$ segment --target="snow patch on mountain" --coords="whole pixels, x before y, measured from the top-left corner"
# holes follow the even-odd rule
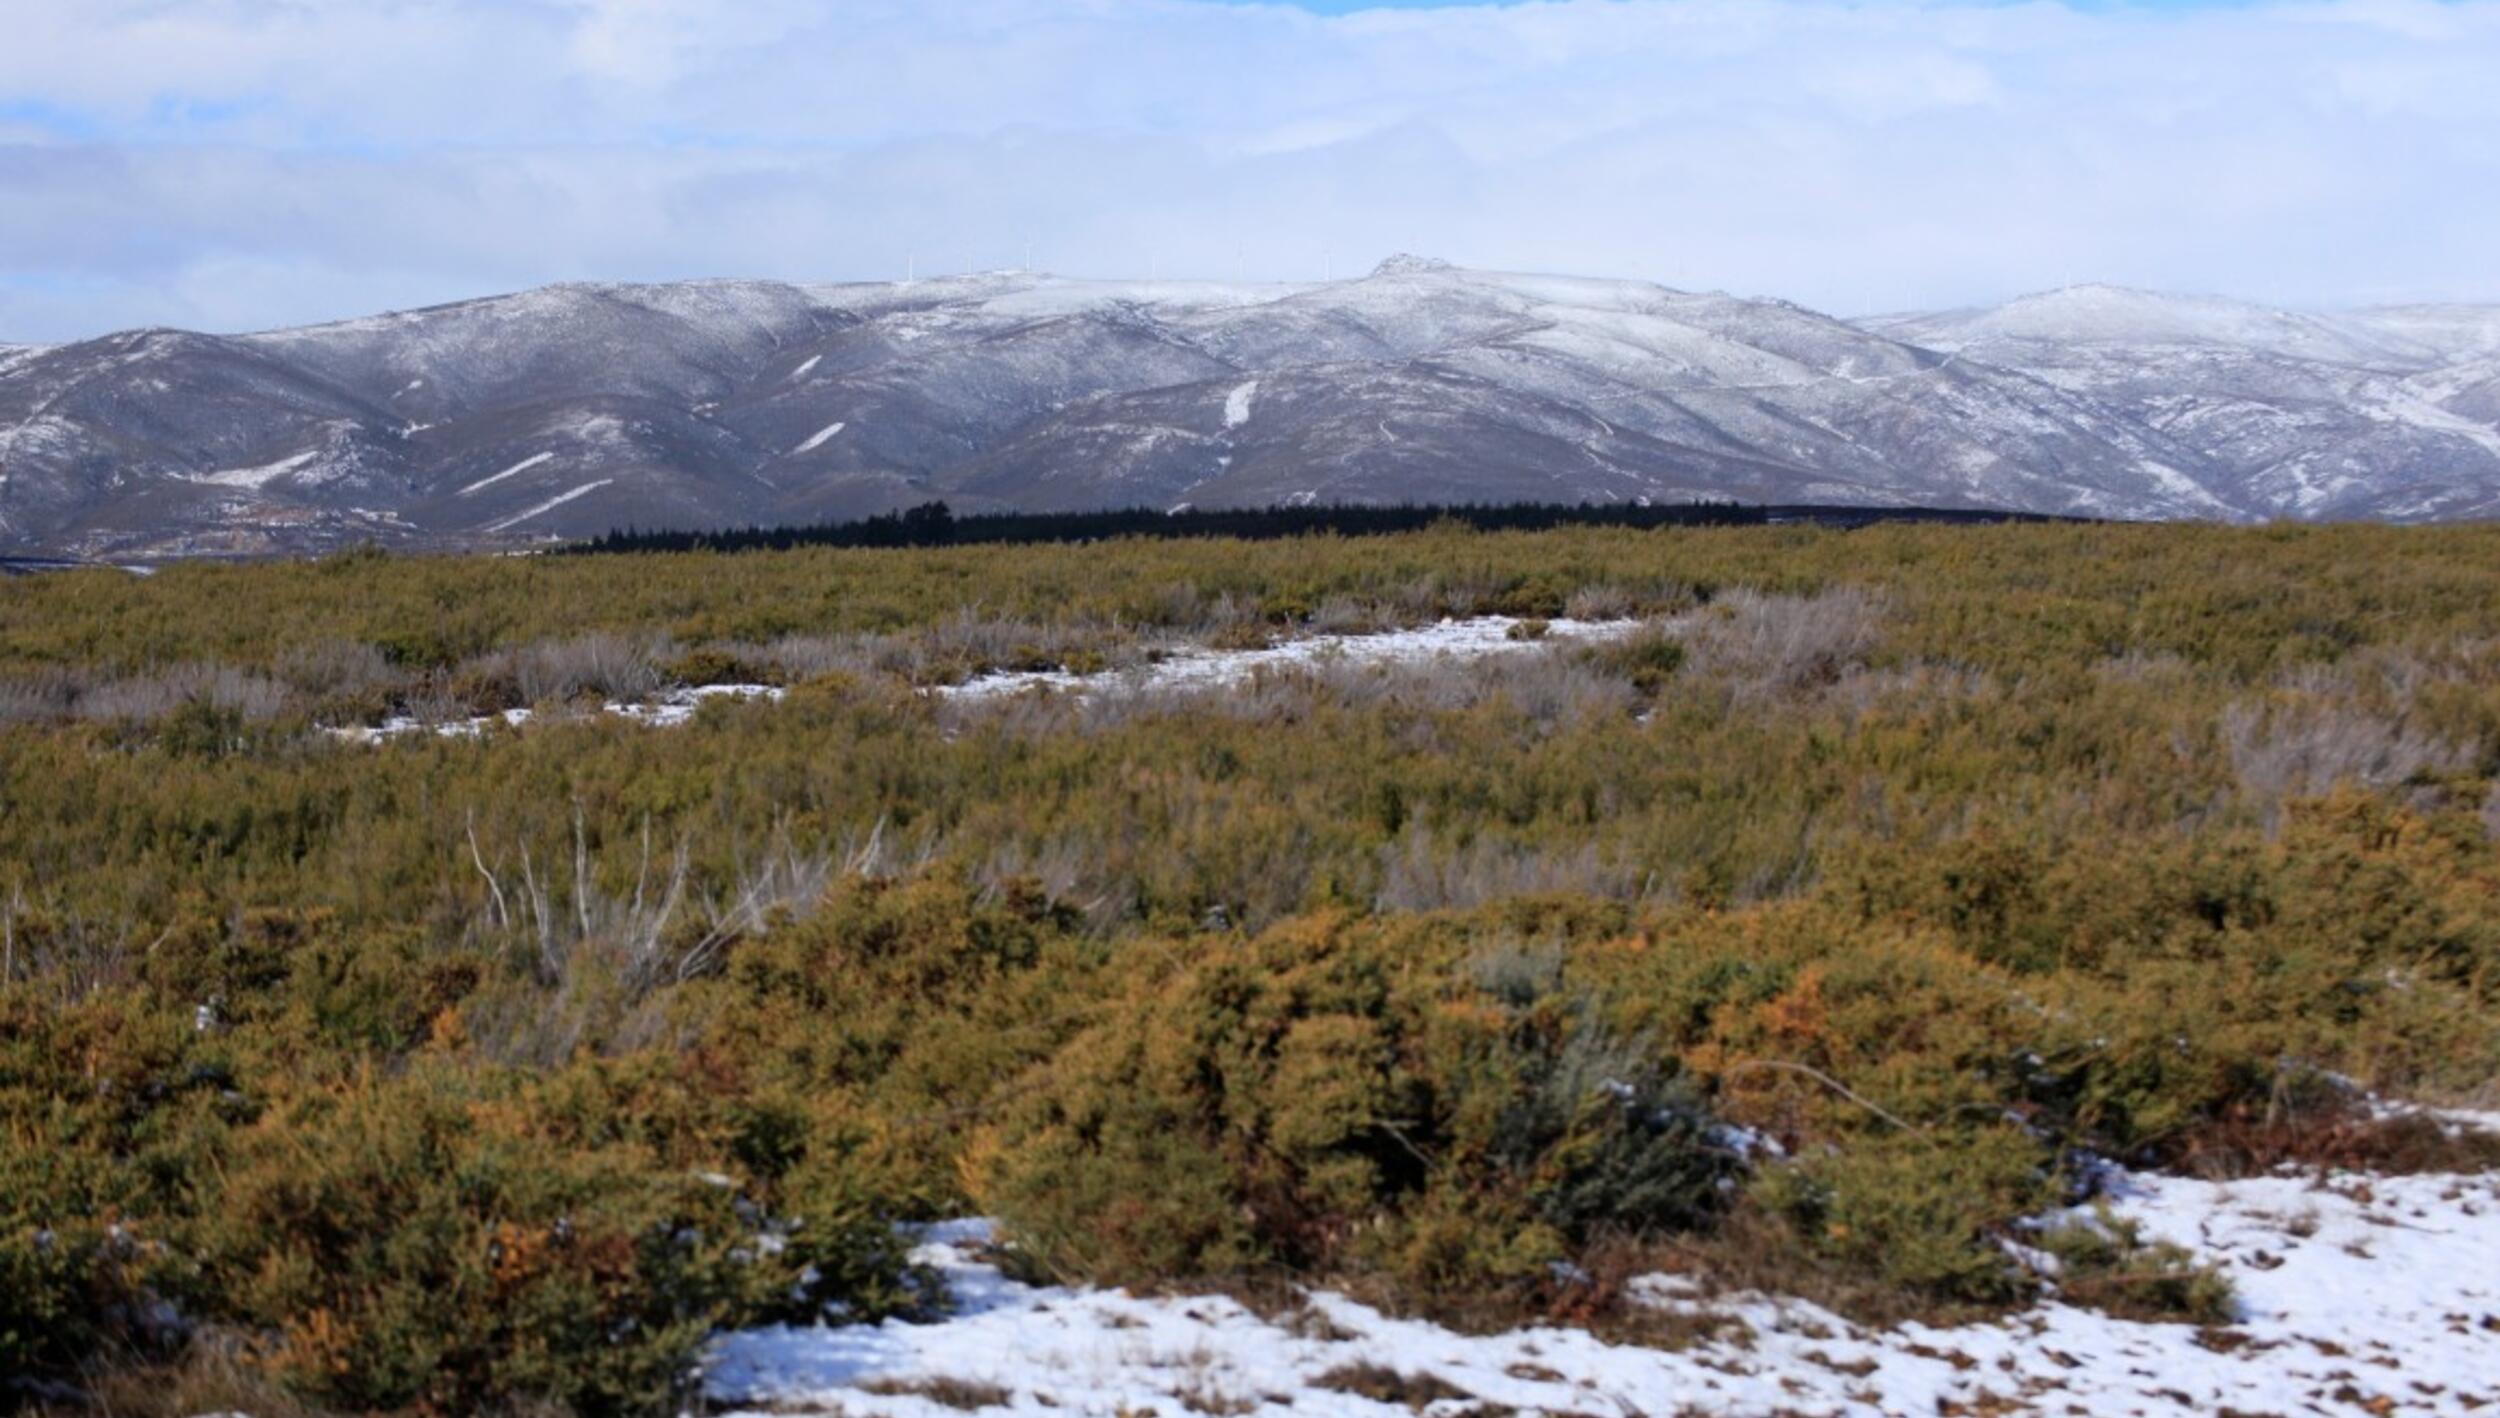
[[[2500,429],[2456,414],[2418,395],[2400,384],[2375,391],[2376,399],[2365,410],[2374,417],[2409,425],[2429,432],[2465,439],[2500,459]]]
[[[1622,280],[1469,270],[1397,257],[1367,276],[1320,285],[1072,280],[1018,271],[836,287],[753,282],[569,286],[236,340],[144,330],[63,347],[0,350],[0,451],[10,482],[10,551],[253,544],[311,550],[385,512],[384,534],[437,545],[497,539],[511,509],[473,493],[545,464],[474,477],[508,458],[561,456],[572,483],[630,473],[598,507],[645,528],[711,526],[848,516],[928,499],[1006,510],[1277,503],[1721,498],[1977,506],[2123,517],[2438,517],[2500,505],[2500,307],[2434,307],[2324,314],[2086,285],[1975,310],[1840,321],[1791,304]],[[299,450],[320,445],[318,461],[245,487],[241,465],[202,475],[200,450]],[[250,498],[148,498],[148,485],[230,475]],[[842,436],[846,455],[780,465]]]
[[[549,498],[521,512],[490,524],[487,529],[491,532],[501,532],[533,519],[602,488],[612,485],[614,479],[601,479],[578,486]]]
[[[515,463],[499,472],[467,485],[458,491],[457,496],[467,497],[510,478],[552,461],[556,455],[552,452],[540,452]]]
[[[792,456],[809,453],[817,450],[846,429],[848,423],[841,421],[836,421],[815,433],[792,450]]]
[[[319,449],[305,451],[265,464],[192,475],[188,480],[204,484],[235,488],[258,489],[277,479],[301,472],[319,460],[322,455]]]
[[[2086,284],[2022,297],[1995,308],[1899,321],[1888,328],[1937,350],[1972,350],[2003,342],[2043,343],[2069,347],[2104,345],[2162,346],[2207,345],[2364,367],[2417,367],[2429,359],[2428,351],[2392,343],[2355,324],[2216,297],[2172,295],[2101,284]]]

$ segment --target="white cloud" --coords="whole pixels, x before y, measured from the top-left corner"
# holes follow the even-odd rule
[[[2500,294],[2488,252],[2500,202],[2500,0],[2342,0],[2187,11],[1800,0],[1594,0],[1320,18],[1293,9],[1153,0],[296,0],[0,0],[0,338],[58,338],[141,321],[248,327],[565,278],[758,274],[823,280],[1019,262],[1026,247],[1060,270],[1309,277],[1411,247],[1471,263],[1596,271],[1793,297],[1844,311],[1956,302],[2087,277],[2312,302]]]

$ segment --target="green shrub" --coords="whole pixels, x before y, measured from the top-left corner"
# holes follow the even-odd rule
[[[432,1401],[415,1372],[441,1347],[455,1398],[629,1407],[666,1398],[676,1329],[766,1315],[775,1265],[872,1315],[924,1303],[885,1223],[995,1207],[1062,1269],[1143,1281],[1277,1267],[1368,1282],[1391,1299],[1483,1291],[1510,1315],[1561,1259],[1607,1278],[1673,1249],[1758,1248],[1749,1282],[1864,1302],[1870,1315],[2019,1302],[2031,1285],[2000,1262],[2073,1148],[2226,1175],[2285,1163],[2456,1170],[2485,1152],[2359,1120],[2350,1087],[2473,1104],[2500,1078],[2499,528],[2068,527],[1509,534],[673,557],[349,559],[19,578],[0,600],[0,1365],[58,1377],[99,1354],[149,1362],[170,1342],[159,1300],[324,1402]],[[912,685],[984,665],[1124,659],[1139,625],[1240,640],[1490,611],[1685,617],[1536,672],[1288,676],[1191,702],[942,704]],[[309,720],[647,689],[660,645],[714,647],[686,678],[769,664],[800,683],[782,704],[719,708],[666,733],[585,717],[473,741],[414,735],[378,748],[333,744]],[[2207,1283],[2149,1249],[2082,1239],[2061,1283],[2164,1314],[2207,1314]],[[1790,1156],[1731,1194],[1711,1117],[1775,1138]],[[626,1317],[641,1339],[601,1358],[584,1336]],[[777,1255],[735,1262],[720,1209]],[[324,1368],[339,1352],[376,1357],[370,1383]],[[486,1254],[529,1262],[500,1294]],[[691,1223],[703,1245],[645,1249]]]
[[[2091,1217],[2072,1217],[2027,1238],[2031,1245],[2055,1261],[2054,1282],[2063,1299],[2127,1318],[2211,1325],[2233,1324],[2238,1317],[2237,1299],[2227,1277],[2174,1243],[2145,1243],[2140,1227],[2099,1207]]]
[[[1760,1202],[1791,1225],[1796,1241],[1812,1254],[1910,1294],[1938,1301],[2000,1306],[2021,1301],[2034,1292],[2037,1281],[1996,1243],[2013,1219],[2042,1211],[2059,1199],[2055,1180],[2044,1171],[2038,1143],[2017,1128],[2000,1127],[1939,1135],[1894,1132],[1861,1136],[1846,1150],[1822,1154],[1766,1172],[1756,1189]]]
[[[557,1089],[423,1068],[397,1081],[355,1083],[270,1116],[238,1138],[236,1165],[202,1231],[203,1286],[234,1320],[268,1336],[258,1360],[299,1392],[339,1407],[467,1412],[527,1397],[588,1414],[657,1412],[677,1398],[698,1345],[719,1326],[815,1315],[829,1301],[882,1303],[907,1290],[892,1228],[854,1208],[805,1218],[803,1245],[790,1246],[734,1178],[685,1167],[648,1130],[675,1120],[574,1109]]]
[[[736,654],[718,647],[706,646],[681,652],[661,667],[660,676],[671,685],[700,686],[752,682],[762,678],[753,666]]]
[[[1683,666],[1687,654],[1681,641],[1662,630],[1651,628],[1588,647],[1581,652],[1587,662],[1602,670],[1628,678],[1641,693],[1654,694],[1662,690]]]
[[[1610,1032],[1593,998],[1570,992],[1481,986],[1456,965],[1450,943],[1323,914],[1272,931],[1238,954],[1210,960],[1138,989],[1024,1084],[967,1161],[969,1184],[1052,1269],[1115,1280],[1286,1267],[1307,1271],[1370,1268],[1421,1293],[1530,1282],[1603,1232],[1651,1234],[1702,1225],[1720,1206],[1737,1159],[1710,1141],[1710,1121],[1656,1050]]]

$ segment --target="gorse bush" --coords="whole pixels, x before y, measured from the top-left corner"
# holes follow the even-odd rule
[[[1488,991],[1431,959],[1450,947],[1426,934],[1389,934],[1324,916],[1264,936],[1254,949],[1188,969],[1119,1007],[1029,1079],[967,1154],[967,1184],[977,1202],[995,1207],[1047,1267],[1102,1280],[1136,1281],[1274,1266],[1314,1272],[1373,1267],[1418,1290],[1538,1281],[1602,1229],[1640,1233],[1697,1227],[1720,1206],[1737,1161],[1659,1051],[1611,1036],[1594,1000],[1553,989]]]
[[[1999,1126],[1941,1140],[1916,1133],[1875,1132],[1843,1151],[1814,1156],[1770,1173],[1760,1188],[1764,1204],[1793,1227],[1797,1242],[1811,1253],[1903,1290],[1967,1302],[2005,1304],[2030,1297],[2037,1279],[1991,1243],[2011,1219],[2039,1213],[2060,1200],[2056,1179],[2044,1170],[2038,1144],[2014,1127]]]
[[[382,1411],[670,1412],[712,1328],[930,1306],[895,1226],[993,1211],[1041,1271],[1144,1283],[1330,1280],[1406,1306],[1484,1317],[1596,1315],[1635,1265],[1686,1264],[1885,1316],[1997,1309],[2043,1294],[2208,1323],[2224,1316],[2220,1282],[2117,1230],[2038,1225],[2086,1191],[2085,1154],[2226,1173],[2301,1160],[2426,1168],[2489,1164],[2471,1145],[2374,1121],[2356,1089],[2490,1106],[2500,1079],[2500,530],[2071,527],[1424,532],[1376,539],[540,559],[363,557],[0,582],[0,1371],[88,1384],[99,1367],[208,1377],[101,1389]],[[1226,690],[940,701],[924,691],[990,667],[1123,668],[1173,649],[1494,614],[1645,620],[1607,644],[1522,639],[1496,661],[1276,672]],[[786,685],[782,703],[716,703],[670,730],[562,713],[480,738],[338,744],[320,726],[402,712],[437,718],[736,679]]]
[[[265,1118],[244,1133],[216,1215],[202,1223],[203,1289],[222,1310],[271,1335],[260,1358],[272,1372],[312,1399],[352,1409],[419,1407],[456,1413],[518,1398],[550,1400],[584,1413],[648,1412],[675,1399],[692,1350],[723,1321],[814,1314],[831,1298],[851,1299],[821,1273],[806,1281],[732,1178],[691,1172],[637,1132],[632,1114],[572,1127],[563,1102],[519,1096],[466,1096],[477,1084],[421,1073],[401,1083],[348,1087]],[[872,1228],[851,1242],[899,1267],[890,1232]]]
[[[2096,1206],[2093,1213],[2060,1220],[2028,1238],[2053,1262],[2054,1283],[2063,1295],[2123,1317],[2184,1321],[2213,1327],[2237,1320],[2239,1306],[2226,1278],[2174,1243],[2145,1243],[2140,1228]]]

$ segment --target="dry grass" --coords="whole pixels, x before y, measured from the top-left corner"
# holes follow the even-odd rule
[[[1571,619],[1586,621],[1606,621],[1626,618],[1633,615],[1640,602],[1630,590],[1614,583],[1580,587],[1565,598],[1564,615]]]
[[[58,667],[48,668],[0,679],[0,724],[22,723],[35,724],[62,722],[69,718],[86,681],[85,677]]]
[[[73,911],[45,913],[38,921],[21,886],[13,886],[0,901],[0,985],[29,984],[57,1004],[67,1004],[134,984],[140,960],[147,950],[129,919],[99,920]]]
[[[967,1412],[1008,1406],[1014,1402],[1014,1392],[994,1384],[946,1376],[907,1380],[877,1380],[863,1386],[863,1392],[886,1397],[917,1397],[946,1408]]]
[[[1418,1412],[1435,1403],[1450,1400],[1467,1401],[1476,1396],[1430,1373],[1406,1373],[1380,1364],[1363,1362],[1337,1366],[1311,1380],[1314,1387],[1357,1396],[1376,1402],[1401,1405]]]
[[[180,665],[153,675],[107,682],[80,696],[75,707],[76,716],[93,722],[144,724],[157,722],[178,709],[199,703],[255,723],[274,719],[288,708],[290,698],[282,685],[259,675],[222,665]]]
[[[2436,778],[2466,770],[2474,760],[2471,749],[2416,726],[2401,714],[2375,710],[2349,700],[2307,697],[2232,705],[2223,712],[2218,730],[2242,793],[2272,819],[2286,799],[2323,796],[2342,784],[2376,792],[2409,786],[2427,786]]]
[[[1305,627],[1311,633],[1343,635],[1372,633],[1393,628],[1398,623],[1389,610],[1378,604],[1340,595],[1328,598],[1313,612]]]
[[[626,852],[633,864],[630,887],[612,886],[620,863],[593,856],[577,813],[570,853],[545,861],[526,844],[489,852],[473,828],[459,848],[463,867],[483,880],[487,897],[471,928],[480,938],[514,953],[531,968],[535,988],[475,1002],[465,1018],[470,1038],[481,1053],[505,1065],[557,1067],[593,1040],[614,1051],[667,1043],[676,1037],[664,999],[667,989],[715,972],[731,947],[812,914],[841,879],[890,880],[920,872],[937,856],[935,837],[891,832],[883,821],[816,846],[797,846],[786,828],[777,828],[764,851],[741,859],[730,878],[716,884],[698,880],[684,841],[661,855],[647,828]]]
[[[940,701],[931,708],[939,724],[953,734],[987,728],[1032,741],[1066,733],[1110,733],[1147,720],[1192,713],[1215,714],[1234,720],[1292,725],[1327,709],[1367,711],[1397,709],[1419,714],[1457,713],[1498,701],[1543,730],[1630,716],[1641,698],[1631,672],[1571,644],[1525,645],[1475,660],[1444,658],[1368,664],[1331,656],[1291,667],[1264,668],[1229,683],[1165,685],[1149,688],[1124,683],[1116,671],[1081,694],[1022,694]]]
[[[1382,849],[1380,885],[1374,903],[1383,911],[1424,911],[1466,909],[1520,896],[1572,893],[1619,901],[1639,901],[1659,895],[1658,883],[1635,870],[1610,862],[1594,842],[1567,849],[1544,848],[1487,836],[1452,844],[1440,840],[1428,827],[1412,826],[1400,840]]]
[[[1883,593],[1854,585],[1836,587],[1811,597],[1775,595],[1740,589],[1720,596],[1693,624],[1684,641],[1694,671],[1724,683],[1739,701],[1778,697],[1829,684],[1850,667],[1863,663],[1879,644],[1888,606]]]
[[[509,679],[524,704],[565,703],[588,698],[634,702],[647,697],[662,685],[660,665],[675,654],[674,647],[660,639],[628,637],[611,633],[597,633],[564,640],[543,641],[485,657],[471,667],[489,677]]]
[[[117,1357],[103,1359],[83,1381],[83,1392],[36,1399],[23,1410],[30,1418],[195,1418],[199,1415],[234,1414],[260,1418],[334,1418],[330,1411],[306,1403],[243,1359],[241,1344],[229,1335],[206,1333],[195,1336],[175,1359],[158,1364]],[[521,1410],[510,1410],[501,1418],[523,1418]]]
[[[409,678],[405,672],[393,665],[378,647],[360,642],[331,639],[286,648],[279,656],[275,669],[276,677],[299,693],[316,698],[389,696],[400,692]]]
[[[2287,1165],[2323,1171],[2350,1171],[2392,1176],[2444,1173],[2478,1174],[2500,1169],[2500,1135],[2466,1128],[2418,1112],[2381,1114],[2354,1100],[2335,1106],[2275,1110],[2252,1116],[2224,1118],[2203,1124],[2165,1149],[2164,1164],[2180,1172],[2221,1180],[2260,1176]]]

